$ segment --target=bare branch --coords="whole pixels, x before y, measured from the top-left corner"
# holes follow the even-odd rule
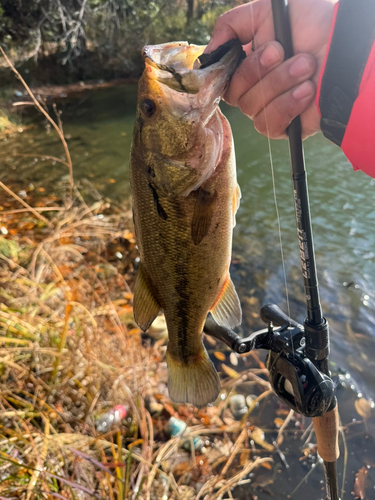
[[[0,45],[0,50],[7,63],[12,70],[20,80],[36,106],[39,110],[42,113],[55,129],[63,145],[68,164],[70,184],[69,193],[70,199],[72,196],[74,182],[73,179],[73,169],[72,162],[69,150],[64,136],[58,125],[56,123],[44,109],[35,97],[33,93],[21,75],[16,69],[5,53]]]

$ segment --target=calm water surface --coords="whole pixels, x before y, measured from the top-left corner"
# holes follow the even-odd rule
[[[339,148],[319,135],[304,141],[317,264],[323,310],[330,323],[332,346],[331,357],[333,371],[350,371],[352,391],[346,390],[341,402],[341,419],[346,422],[358,417],[353,408],[357,391],[369,398],[375,397],[375,181],[361,172],[354,172]],[[251,123],[237,110],[223,104],[223,109],[232,124],[236,150],[238,175],[242,196],[234,237],[232,274],[242,301],[244,312],[243,334],[247,335],[254,329],[265,326],[258,319],[259,306],[272,301],[287,311],[283,271],[267,140],[254,131]],[[115,89],[93,92],[73,101],[59,103],[74,165],[75,176],[83,190],[94,191],[121,202],[129,201],[128,161],[134,117],[136,94],[136,86],[124,86]],[[41,120],[34,120],[32,126],[20,134],[1,143],[1,157],[9,159],[2,160],[1,177],[23,189],[28,183],[58,192],[66,186],[66,170],[62,164],[35,158],[8,157],[15,154],[62,154],[60,142]],[[271,146],[286,272],[286,279],[292,316],[302,322],[305,310],[296,233],[287,142],[273,140]],[[371,449],[370,457],[375,466],[374,444],[359,437],[352,442],[348,480],[363,464],[363,450]],[[297,478],[302,478],[306,472],[297,461],[296,470],[284,474],[286,480],[274,493],[276,498],[286,498]],[[305,500],[322,499],[320,474],[310,481],[309,488],[302,488]],[[370,485],[369,498],[375,498],[375,492]],[[345,498],[352,498],[349,485]],[[23,117],[27,123],[31,117]]]

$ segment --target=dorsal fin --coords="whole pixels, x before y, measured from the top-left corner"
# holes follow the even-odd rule
[[[218,298],[210,311],[215,321],[221,326],[229,328],[233,328],[241,323],[242,319],[242,314],[240,302],[233,283],[229,274],[225,282],[222,290]]]
[[[133,307],[134,318],[139,327],[144,331],[148,329],[160,311],[160,306],[154,297],[148,278],[141,262],[138,272],[135,285]]]

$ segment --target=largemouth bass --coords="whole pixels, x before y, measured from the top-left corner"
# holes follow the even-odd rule
[[[209,310],[218,324],[232,328],[241,323],[241,309],[239,300],[229,274],[231,255],[232,233],[240,197],[240,193],[236,178],[234,147],[229,123],[219,110],[218,104],[233,73],[242,57],[242,48],[239,42],[232,40],[208,55],[202,55],[204,48],[182,42],[144,47],[145,70],[139,82],[137,112],[133,138],[130,166],[135,232],[141,260],[134,291],[134,317],[141,330],[146,331],[160,311],[164,311],[169,337],[167,353],[169,395],[173,401],[190,403],[200,408],[215,400],[220,392],[219,377],[202,343],[202,331]]]

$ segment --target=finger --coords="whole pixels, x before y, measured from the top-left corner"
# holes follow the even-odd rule
[[[221,15],[216,22],[213,32],[211,40],[205,50],[206,53],[213,51],[219,46],[231,39],[238,38],[242,44],[247,44],[252,40],[265,19],[267,19],[267,30],[269,33],[269,41],[274,38],[271,11],[271,5],[270,0],[255,0],[255,1],[239,6]]]
[[[309,107],[313,100],[315,93],[315,85],[311,80],[307,80],[296,87],[279,96],[266,106],[254,119],[254,126],[258,132],[273,139],[278,139],[286,137],[286,129],[294,118],[302,113]]]
[[[243,49],[246,55],[251,54],[249,53],[254,52],[253,44],[254,43],[250,42],[249,43],[242,46]]]
[[[238,104],[242,112],[252,119],[259,114],[261,110],[280,95],[311,77],[314,73],[316,68],[316,62],[314,57],[309,54],[300,54],[284,62],[265,75],[262,80],[251,88],[240,97]]]
[[[254,52],[250,51],[247,56],[232,77],[230,84],[225,94],[224,99],[227,103],[233,106],[238,106],[239,99],[251,88],[270,71],[283,61],[284,57],[284,51],[281,45],[277,42],[270,42],[270,43]]]

